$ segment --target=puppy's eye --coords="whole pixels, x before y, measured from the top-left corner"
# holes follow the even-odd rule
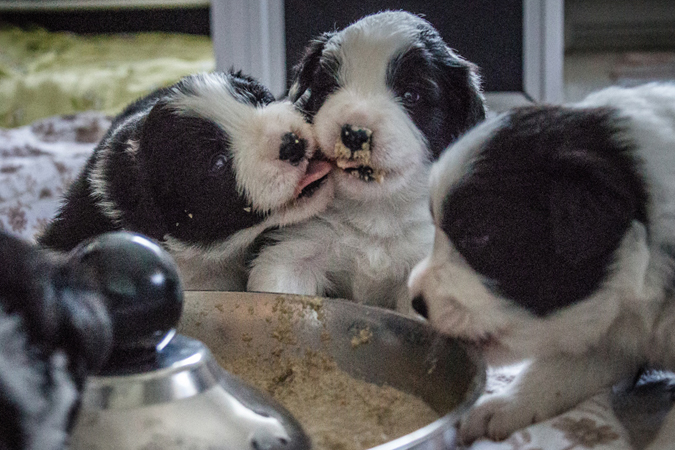
[[[412,106],[416,104],[420,99],[420,94],[416,91],[412,90],[408,90],[403,94],[402,99],[403,104],[407,106]]]
[[[224,172],[227,168],[228,157],[224,154],[217,154],[212,157],[209,171],[211,175],[218,175]]]

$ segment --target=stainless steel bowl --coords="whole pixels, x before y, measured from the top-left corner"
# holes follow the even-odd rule
[[[354,377],[380,385],[386,384],[419,397],[440,414],[441,418],[414,432],[376,447],[377,450],[428,449],[453,449],[457,446],[455,426],[460,414],[473,404],[482,390],[485,382],[485,365],[478,355],[457,341],[436,332],[424,322],[386,310],[361,305],[341,300],[270,294],[210,292],[186,292],[185,305],[179,329],[180,333],[202,341],[221,360],[245,357],[254,353],[263,357],[278,349],[280,344],[278,330],[281,324],[293,334],[292,339],[285,339],[285,353],[300,356],[308,349],[320,351],[333,358],[339,367]],[[360,335],[361,330],[369,330],[368,343],[354,346],[352,340]]]

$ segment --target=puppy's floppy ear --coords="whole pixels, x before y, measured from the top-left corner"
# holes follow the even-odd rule
[[[322,54],[327,41],[337,33],[335,32],[325,32],[320,36],[312,40],[304,51],[304,54],[300,61],[293,69],[294,73],[293,82],[290,88],[288,96],[290,101],[294,103],[300,99],[310,86],[315,73],[319,67]]]
[[[468,130],[478,123],[485,119],[486,113],[485,102],[482,92],[480,75],[478,66],[454,53],[449,49],[448,50],[452,57],[444,61],[441,67],[444,75],[442,79],[447,85],[448,92],[452,92],[457,98],[460,110],[458,115],[451,120],[458,121],[453,124],[458,132],[462,133]]]
[[[555,165],[549,200],[551,226],[556,253],[572,264],[576,264],[596,258],[606,256],[616,248],[633,220],[640,219],[643,192],[638,181],[622,168],[616,165],[610,160],[583,150],[566,152],[558,157]]]
[[[163,111],[162,104],[158,103],[152,109],[141,126],[135,150],[116,153],[117,165],[114,175],[116,179],[114,183],[115,195],[120,208],[124,213],[125,227],[131,231],[135,231],[157,240],[161,241],[168,231],[165,221],[157,204],[150,180],[157,173],[148,173],[147,167],[144,163],[148,153],[157,148],[161,149],[161,139],[170,139],[170,135],[161,138],[157,137],[165,132],[167,127],[166,115]]]
[[[480,70],[475,64],[465,61],[467,68],[467,78],[469,82],[470,90],[465,100],[465,105],[467,113],[467,130],[485,119],[486,113],[485,99],[482,93]]]

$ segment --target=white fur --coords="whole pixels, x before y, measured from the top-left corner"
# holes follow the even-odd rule
[[[63,352],[57,351],[47,361],[41,361],[29,351],[25,331],[18,316],[6,315],[0,308],[0,390],[7,401],[11,400],[18,408],[21,414],[20,422],[27,439],[25,450],[61,450],[65,448],[68,438],[66,431],[69,416],[78,397],[78,393],[67,369],[67,358]],[[45,374],[51,374],[52,389],[45,389]]]
[[[384,183],[365,184],[343,171],[335,171],[336,190],[342,197],[358,201],[378,200],[385,196],[404,195],[406,189],[413,189],[412,196],[419,195],[419,191],[414,191],[416,183],[425,176],[428,164],[427,145],[424,137],[407,115],[393,93],[386,85],[386,72],[389,62],[412,46],[416,39],[416,24],[420,19],[407,13],[404,18],[398,13],[385,13],[367,17],[342,31],[338,37],[327,44],[324,54],[341,62],[339,75],[340,89],[328,97],[314,118],[314,128],[319,147],[330,158],[335,158],[335,145],[339,138],[343,124],[350,124],[370,129],[375,137],[371,155],[373,166],[386,172]],[[402,202],[410,202],[411,198],[401,198]]]
[[[368,304],[408,311],[408,296],[405,281],[414,264],[424,256],[431,244],[433,229],[427,206],[422,202],[403,204],[385,200],[374,204],[366,203],[359,205],[338,198],[327,211],[309,222],[281,230],[271,234],[271,238],[280,239],[279,243],[266,249],[256,259],[249,277],[249,290],[258,291],[292,293],[310,295],[323,295],[328,292],[339,292],[341,296]]]
[[[610,273],[600,289],[583,301],[542,318],[536,317],[489,292],[482,284],[478,274],[467,265],[442,230],[437,227],[434,247],[430,255],[415,268],[408,282],[412,295],[423,295],[427,303],[430,323],[447,334],[473,340],[481,345],[489,364],[502,364],[525,358],[534,358],[532,363],[507,393],[484,397],[461,422],[461,436],[467,442],[484,436],[493,439],[504,439],[517,429],[558,414],[624,377],[635,373],[642,364],[649,363],[675,371],[675,302],[666,288],[674,282],[673,258],[662,250],[662,244],[675,245],[675,86],[653,84],[633,89],[611,88],[590,96],[576,107],[608,106],[618,108],[628,125],[628,138],[637,145],[636,152],[650,195],[648,229],[635,221],[617,249]],[[502,119],[498,117],[470,133],[444,154],[432,170],[432,207],[438,218],[444,197],[455,181],[470,168],[470,162],[479,148],[499,126]],[[675,411],[668,416],[660,434],[651,445],[651,450],[673,448],[675,436]]]
[[[122,213],[119,209],[114,201],[109,198],[106,169],[109,165],[108,161],[112,150],[107,146],[101,146],[92,170],[89,176],[89,180],[92,190],[92,195],[96,204],[104,215],[116,224],[120,225],[122,217]],[[138,148],[138,142],[130,139],[127,144],[127,153],[133,155]],[[137,120],[143,114],[147,114],[147,111],[129,117],[125,122],[131,123]]]
[[[319,147],[328,158],[335,158],[335,147],[344,124],[367,128],[373,131],[372,166],[385,172],[384,181],[366,183],[341,170],[334,170],[335,199],[331,206],[315,220],[271,234],[279,243],[265,249],[254,262],[249,278],[248,289],[253,291],[284,292],[311,295],[336,295],[368,304],[408,310],[407,277],[411,269],[431,247],[433,228],[428,209],[428,188],[427,179],[429,167],[428,145],[423,135],[407,115],[396,96],[386,85],[387,67],[391,60],[416,43],[419,18],[409,14],[390,12],[366,17],[337,34],[326,45],[323,56],[340,62],[339,89],[328,97],[314,117],[314,130]]]

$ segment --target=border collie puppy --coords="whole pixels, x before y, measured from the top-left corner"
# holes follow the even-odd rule
[[[246,249],[263,230],[304,220],[324,209],[332,197],[332,182],[326,182],[332,167],[328,162],[313,157],[316,147],[310,126],[288,101],[276,102],[269,90],[251,78],[240,73],[212,73],[188,76],[171,87],[160,89],[128,106],[115,120],[65,197],[65,202],[38,242],[47,247],[67,251],[86,239],[104,232],[122,229],[140,233],[163,243],[178,263],[184,283],[188,289],[244,290],[246,285],[245,262]]]
[[[441,331],[478,345],[490,364],[498,365],[531,358],[532,362],[508,392],[483,397],[462,421],[460,431],[465,444],[483,436],[497,440],[507,438],[513,431],[558,414],[647,365],[674,371],[675,365],[675,84],[652,84],[630,89],[614,87],[592,94],[578,104],[566,106],[536,106],[514,109],[478,126],[448,149],[434,166],[431,175],[431,207],[436,227],[433,252],[415,267],[409,279],[413,307]],[[675,440],[675,410],[668,417],[650,449],[671,448]]]
[[[428,208],[428,174],[431,163],[444,148],[486,115],[476,67],[453,52],[428,21],[409,13],[388,11],[365,17],[341,31],[324,34],[310,45],[297,69],[289,97],[301,107],[312,122],[318,144],[325,156],[338,166],[332,174],[335,184],[335,198],[330,207],[319,217],[302,225],[281,230],[267,236],[273,243],[263,248],[253,263],[248,285],[248,290],[332,296],[390,308],[409,307],[406,281],[410,270],[432,246],[433,227]]]
[[[0,232],[0,418],[0,448],[10,450],[62,450],[67,448],[69,431],[74,422],[87,373],[97,369],[105,361],[112,345],[112,327],[105,305],[92,280],[84,280],[81,271],[72,270],[71,266],[10,235]]]

